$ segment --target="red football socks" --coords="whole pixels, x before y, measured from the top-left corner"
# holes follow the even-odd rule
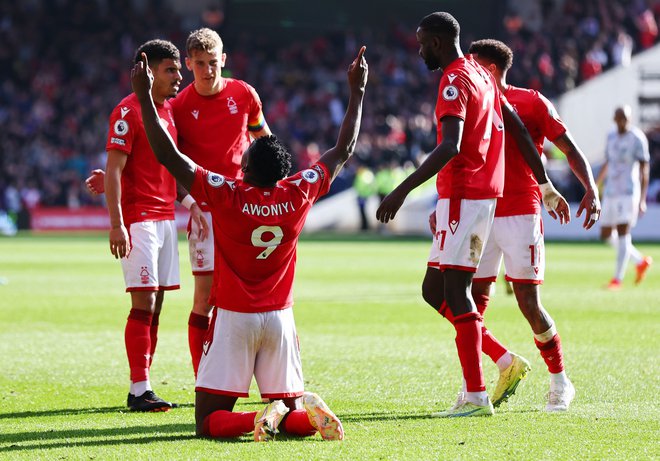
[[[481,359],[482,340],[481,329],[481,316],[476,312],[471,312],[466,314],[462,314],[455,317],[453,324],[456,330],[456,336],[455,340],[458,352],[459,359],[463,370],[463,374],[466,384],[466,390],[469,392],[480,392],[485,391],[485,385],[482,368]]]
[[[149,367],[151,366],[155,354],[158,338],[158,334],[159,320],[160,312],[155,312],[152,316],[150,331],[150,335],[151,345],[150,354]]]
[[[495,363],[508,351],[494,336],[485,326],[482,320],[482,351]],[[489,295],[473,295],[474,300],[479,314],[483,317],[489,301]]]
[[[196,377],[203,350],[203,344],[210,324],[211,318],[207,316],[202,315],[191,312],[189,317],[188,328],[188,338],[189,346],[195,377]]]
[[[561,345],[561,341],[559,335],[555,334],[550,341],[543,343],[539,341],[535,338],[535,343],[548,368],[549,372],[555,374],[564,371],[563,356]]]
[[[314,435],[317,431],[310,422],[307,413],[304,409],[296,409],[288,413],[284,421],[284,430],[289,434],[304,437]]]
[[[257,412],[232,412],[223,410],[219,410],[210,414],[204,419],[203,424],[202,435],[217,438],[231,438],[240,436],[254,431],[255,424],[254,420]]]
[[[130,371],[130,378],[132,382],[139,382],[149,380],[149,371],[151,352],[151,339],[150,332],[152,320],[152,316],[151,312],[133,308],[130,312],[127,321],[125,329],[125,343]]]

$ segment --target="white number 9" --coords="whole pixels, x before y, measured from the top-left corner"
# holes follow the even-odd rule
[[[265,250],[258,255],[255,259],[266,259],[277,247],[281,243],[283,236],[283,230],[278,226],[261,226],[252,231],[251,240],[254,247],[265,247]],[[274,235],[269,241],[263,241],[263,235],[268,232]]]

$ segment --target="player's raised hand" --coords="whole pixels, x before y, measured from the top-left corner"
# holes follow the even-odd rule
[[[86,179],[85,182],[88,191],[93,195],[99,195],[104,193],[104,184],[105,172],[101,169],[96,169],[91,172],[91,176]]]
[[[553,219],[559,219],[560,223],[563,224],[570,222],[570,208],[568,203],[565,199],[554,187],[550,181],[539,185],[542,196],[542,201],[546,210]]]
[[[580,217],[584,211],[586,212],[583,225],[583,228],[589,229],[599,220],[601,212],[601,205],[599,199],[597,190],[588,190],[581,201],[575,217]]]
[[[348,71],[348,79],[351,90],[364,91],[367,82],[368,74],[368,65],[364,56],[366,50],[366,46],[362,46],[359,51],[357,56],[354,61],[350,65]]]
[[[133,90],[138,98],[143,98],[148,97],[152,87],[154,78],[151,70],[148,65],[148,59],[146,53],[141,53],[141,58],[139,62],[135,64],[131,72],[131,81]]]

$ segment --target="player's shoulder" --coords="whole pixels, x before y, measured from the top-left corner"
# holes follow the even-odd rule
[[[240,180],[211,171],[201,167],[198,167],[197,174],[212,188],[216,189],[234,191],[238,189],[244,188],[245,184]]]
[[[139,109],[140,105],[135,93],[131,93],[125,97],[115,106],[114,110],[116,111],[123,107],[133,109]]]
[[[186,100],[190,98],[190,96],[196,94],[193,83],[190,83],[173,98],[169,100],[172,107],[176,108],[184,104]]]
[[[639,128],[635,126],[631,126],[628,131],[636,138],[643,141],[646,141],[646,136],[643,131]]]
[[[226,81],[226,88],[230,90],[235,93],[244,93],[249,95],[253,95],[258,97],[258,93],[254,87],[248,83],[244,81],[239,79],[227,78]]]
[[[133,120],[137,118],[139,121],[141,111],[139,102],[135,94],[131,92],[131,94],[122,99],[114,108],[111,114],[110,118],[114,120],[124,119],[125,120]]]
[[[321,162],[317,162],[308,168],[303,169],[280,181],[280,183],[291,184],[298,187],[309,184],[310,185],[325,181],[329,176],[328,168]]]

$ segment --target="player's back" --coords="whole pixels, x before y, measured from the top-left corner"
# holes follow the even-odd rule
[[[501,196],[503,188],[504,174],[504,159],[503,155],[504,141],[500,94],[492,76],[473,59],[471,54],[453,61],[446,69],[440,81],[439,92],[436,108],[436,119],[438,123],[437,144],[442,142],[440,125],[443,118],[447,116],[458,117],[464,121],[463,132],[459,152],[438,174],[437,183],[439,198],[487,199]]]
[[[179,149],[202,167],[226,176],[236,178],[242,178],[240,165],[242,154],[250,144],[249,129],[250,124],[257,124],[261,114],[261,103],[253,88],[243,81],[232,79],[223,79],[224,87],[219,93],[209,96],[201,96],[194,87],[194,82],[187,86],[172,102],[174,116],[179,136]]]
[[[497,200],[496,216],[509,216],[527,214],[536,214],[540,212],[541,195],[534,175],[519,149],[515,138],[510,135],[505,135],[505,181],[503,197]],[[561,135],[566,132],[566,127],[558,115],[552,103],[535,90],[520,88],[510,85],[503,93],[506,99],[516,112],[527,129],[539,154],[541,154],[545,139],[554,140]]]
[[[275,187],[269,188],[256,187],[242,181],[229,178],[198,168],[192,194],[199,200],[206,201],[212,213],[217,257],[214,276],[215,282],[211,295],[210,304],[226,309],[244,312],[256,312],[283,309],[293,305],[292,289],[295,271],[297,242],[309,210],[314,202],[329,189],[330,179],[327,169],[319,163],[311,168],[279,181]]]

